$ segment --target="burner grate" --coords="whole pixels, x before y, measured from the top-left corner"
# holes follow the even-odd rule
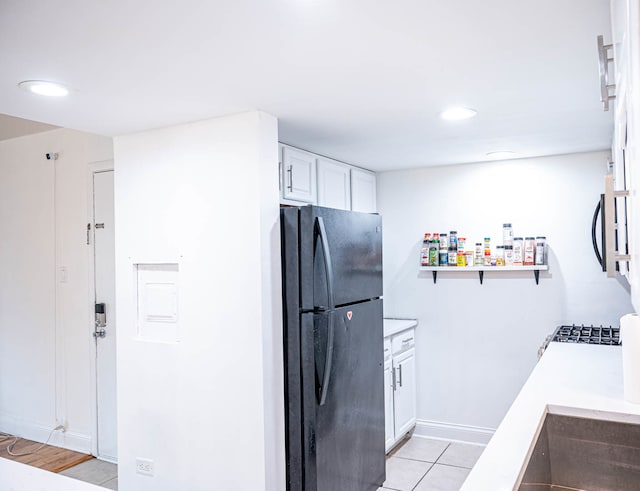
[[[615,327],[572,325],[562,325],[557,328],[553,336],[552,341],[558,342],[591,344],[610,345],[620,345],[620,327]]]

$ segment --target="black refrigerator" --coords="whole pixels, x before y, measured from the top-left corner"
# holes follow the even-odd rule
[[[382,265],[382,233],[380,216],[313,206],[281,209],[282,257],[283,280],[287,479],[287,491],[375,491],[385,481],[385,440],[383,352]]]

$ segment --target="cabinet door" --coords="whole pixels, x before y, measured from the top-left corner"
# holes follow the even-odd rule
[[[316,159],[313,154],[289,147],[283,145],[282,157],[283,161],[282,168],[283,198],[285,199],[312,203],[316,203]]]
[[[384,389],[385,411],[385,451],[388,451],[392,447],[395,442],[394,419],[394,393],[392,361],[390,359],[384,363]]]
[[[399,438],[413,427],[416,421],[416,404],[415,371],[415,349],[413,348],[393,358],[393,368],[395,372],[394,416],[395,436]]]
[[[351,210],[360,212],[373,213],[377,212],[376,199],[376,177],[375,173],[360,169],[352,168],[351,171]]]
[[[318,158],[317,163],[318,203],[318,205],[345,210],[349,210],[351,205],[350,172],[349,166],[328,159]]]

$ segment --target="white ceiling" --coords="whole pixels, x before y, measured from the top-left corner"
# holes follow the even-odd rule
[[[0,113],[105,135],[116,135],[258,108],[279,117],[281,141],[375,170],[488,160],[486,152],[511,149],[523,157],[608,149],[612,132],[611,114],[603,112],[599,99],[596,36],[602,34],[610,41],[608,0],[367,0],[57,0],[1,0],[0,9]],[[43,99],[20,90],[16,83],[28,79],[47,79],[66,83],[75,90],[65,99]],[[478,109],[479,115],[471,120],[453,123],[440,120],[436,114],[447,106],[460,104]]]

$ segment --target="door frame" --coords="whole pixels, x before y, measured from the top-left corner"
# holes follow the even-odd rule
[[[89,279],[88,298],[89,308],[88,325],[93,333],[95,321],[95,255],[94,240],[95,236],[94,217],[94,174],[103,172],[114,171],[114,164],[113,160],[107,160],[89,163],[87,177],[87,195],[88,209],[87,223],[92,224],[91,230],[88,235],[89,240],[88,246],[88,269]],[[90,394],[91,440],[91,453],[98,458],[98,436],[97,383],[97,345],[93,336],[89,338],[90,368]]]

